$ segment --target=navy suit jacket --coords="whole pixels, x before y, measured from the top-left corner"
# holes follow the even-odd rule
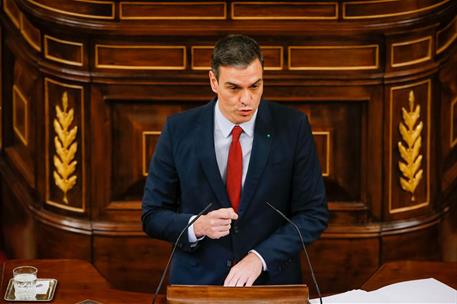
[[[171,284],[222,285],[234,261],[239,261],[253,248],[265,259],[267,268],[254,284],[293,284],[302,282],[299,254],[302,246],[296,230],[264,202],[269,202],[291,218],[299,227],[307,244],[317,239],[326,227],[328,216],[324,185],[311,131],[307,118],[303,113],[278,104],[261,100],[255,124],[253,145],[248,171],[241,195],[237,221],[233,222],[230,235],[219,239],[205,238],[192,246],[188,239],[187,232],[183,234],[171,265],[169,279]],[[143,199],[142,212],[143,229],[150,237],[175,242],[180,232],[188,223],[191,216],[197,214],[212,202],[212,210],[231,207],[217,164],[214,146],[214,112],[215,100],[205,105],[173,116],[168,119],[157,144],[150,166]]]

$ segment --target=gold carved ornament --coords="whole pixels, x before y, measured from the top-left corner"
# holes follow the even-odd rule
[[[69,129],[74,119],[74,110],[68,108],[68,99],[67,92],[64,92],[62,96],[62,103],[63,109],[61,109],[59,105],[56,105],[56,117],[54,120],[54,128],[56,135],[54,139],[56,154],[53,159],[55,169],[53,173],[55,184],[64,193],[63,202],[68,205],[67,193],[75,186],[77,180],[77,176],[73,174],[76,170],[77,162],[75,159],[75,155],[77,151],[77,144],[75,141],[77,135],[78,127],[76,126],[71,129]]]
[[[422,156],[420,153],[422,139],[421,138],[421,132],[423,128],[423,124],[420,120],[416,127],[415,125],[420,117],[420,105],[414,106],[415,97],[413,91],[409,91],[409,112],[402,106],[402,115],[403,121],[400,122],[399,129],[402,139],[406,145],[406,147],[401,141],[397,143],[402,160],[398,161],[399,168],[403,175],[400,179],[400,183],[403,190],[412,193],[411,201],[415,201],[414,193],[416,188],[421,180],[423,175],[423,170],[419,168],[421,167]]]

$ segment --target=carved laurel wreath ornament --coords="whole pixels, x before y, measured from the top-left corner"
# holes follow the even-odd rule
[[[420,116],[420,104],[414,107],[415,97],[413,91],[409,91],[409,112],[402,106],[402,115],[403,121],[400,122],[399,129],[402,139],[405,145],[400,141],[398,144],[401,159],[398,164],[403,176],[400,179],[400,183],[403,190],[411,193],[411,201],[415,201],[414,193],[423,175],[423,170],[421,169],[422,156],[420,153],[421,145],[422,141],[421,134],[423,128],[423,124],[421,121],[416,125]]]
[[[64,92],[62,96],[62,110],[59,105],[56,105],[56,117],[53,124],[56,135],[54,138],[56,153],[54,156],[53,161],[55,169],[53,173],[55,184],[64,193],[63,202],[68,205],[67,193],[73,188],[77,181],[77,177],[74,173],[76,169],[77,163],[75,159],[75,155],[77,151],[77,142],[75,142],[78,129],[77,125],[70,129],[74,119],[74,110],[68,107],[68,99],[67,92]]]

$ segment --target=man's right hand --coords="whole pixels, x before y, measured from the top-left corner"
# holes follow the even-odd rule
[[[225,236],[229,234],[231,226],[231,221],[238,219],[238,216],[232,208],[222,208],[209,212],[208,214],[201,216],[198,220],[194,222],[193,226],[194,232],[197,238],[201,237],[206,236],[212,239],[218,239]]]

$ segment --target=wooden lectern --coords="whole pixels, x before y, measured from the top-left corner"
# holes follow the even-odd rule
[[[171,285],[167,287],[167,303],[172,304],[205,303],[214,303],[218,304],[225,303],[247,303],[252,304],[257,303],[266,303],[307,304],[309,296],[308,287],[305,285],[274,285],[264,286],[242,287],[203,286],[191,285]]]

